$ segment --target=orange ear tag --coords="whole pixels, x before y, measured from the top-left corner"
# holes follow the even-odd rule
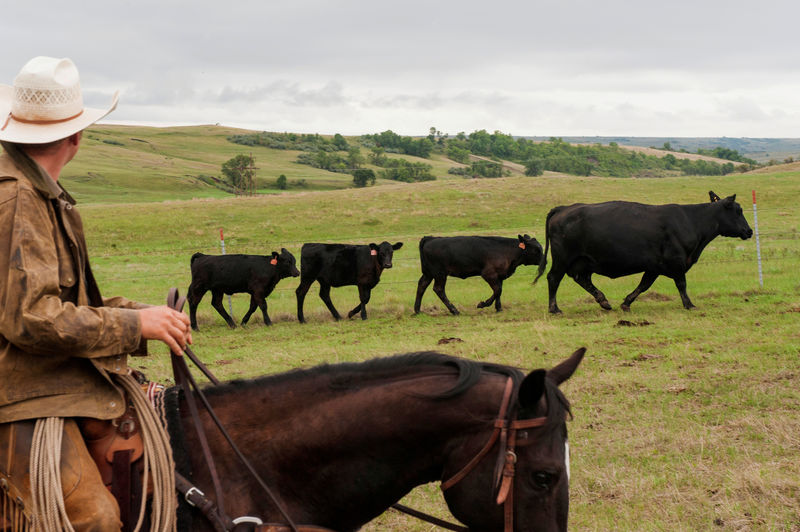
[[[373,249],[370,251],[370,255],[373,256],[377,256],[377,251]]]
[[[278,262],[276,258],[272,258],[270,261],[270,264],[275,265],[277,265],[277,261]]]
[[[519,244],[519,248],[523,249],[524,250],[526,248],[525,243],[521,242]]]

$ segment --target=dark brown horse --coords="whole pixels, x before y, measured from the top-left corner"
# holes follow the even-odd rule
[[[294,523],[314,525],[341,532],[354,531],[379,515],[419,484],[442,480],[445,498],[452,514],[474,532],[561,530],[567,530],[569,472],[566,422],[570,406],[557,386],[572,375],[586,351],[582,348],[552,370],[534,370],[527,375],[512,367],[470,361],[431,352],[406,354],[364,362],[322,366],[254,379],[235,381],[204,389],[210,404],[248,460],[276,494]],[[229,517],[256,516],[264,522],[284,522],[279,511],[243,468],[206,414],[202,417],[223,486],[224,506]],[[175,391],[167,402],[178,469],[212,499],[212,482],[187,411],[185,399]],[[210,524],[196,511],[188,524],[183,516],[180,526],[182,530],[212,530]],[[505,505],[497,504],[499,479],[509,476],[512,490]],[[498,424],[519,430],[494,429],[498,418],[509,420]],[[504,525],[510,514],[514,525]],[[503,460],[510,448],[512,458]]]

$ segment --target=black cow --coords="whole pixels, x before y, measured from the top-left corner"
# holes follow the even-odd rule
[[[544,273],[548,248],[552,240],[552,266],[547,276],[549,292],[549,312],[561,313],[556,302],[556,294],[559,284],[566,273],[595,298],[602,308],[607,310],[611,308],[604,294],[592,284],[591,276],[595,273],[612,278],[645,272],[637,288],[625,297],[621,307],[626,312],[637,297],[649,288],[660,274],[673,279],[686,310],[694,307],[686,292],[686,273],[698,260],[703,249],[718,235],[748,239],[753,233],[744,216],[740,205],[735,202],[735,195],[721,199],[710,190],[710,203],[687,205],[650,205],[622,201],[554,207],[548,214],[546,221],[546,246],[536,280]]]
[[[489,307],[493,301],[497,312],[502,310],[501,302],[502,282],[513,274],[519,265],[539,265],[542,259],[542,248],[538,241],[527,235],[518,235],[518,239],[492,236],[422,237],[419,246],[422,274],[419,280],[414,309],[415,314],[419,313],[423,294],[432,281],[435,281],[433,290],[453,315],[459,314],[458,310],[449,300],[445,292],[446,279],[448,275],[457,277],[462,279],[479,275],[489,284],[493,293],[489,299],[478,303],[477,308]]]
[[[297,277],[299,273],[296,267],[295,257],[283,247],[280,254],[273,252],[271,256],[234,254],[228,255],[207,255],[196,252],[191,258],[191,266],[192,280],[187,294],[192,329],[197,330],[196,309],[206,291],[212,291],[212,305],[231,328],[235,328],[235,324],[230,315],[226,312],[222,303],[223,294],[246,293],[251,294],[250,307],[240,323],[245,325],[257,307],[261,309],[265,325],[272,325],[267,310],[266,298],[273,290],[280,280],[290,276]]]
[[[402,241],[394,244],[385,241],[380,244],[359,245],[339,244],[307,243],[301,247],[301,281],[296,291],[298,320],[304,324],[303,304],[306,293],[314,281],[319,281],[320,287],[319,295],[336,320],[342,319],[330,298],[330,287],[336,287],[354,285],[358,287],[360,304],[348,313],[348,319],[360,311],[362,320],[367,318],[366,305],[370,299],[371,291],[378,283],[383,270],[392,267],[393,251],[402,247]]]

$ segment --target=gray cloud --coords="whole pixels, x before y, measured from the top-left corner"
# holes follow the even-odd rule
[[[413,0],[394,6],[363,0],[299,0],[281,4],[252,0],[222,3],[205,0],[117,0],[111,10],[107,1],[85,0],[79,4],[54,3],[45,7],[19,1],[4,7],[4,39],[16,44],[0,55],[0,82],[9,84],[23,63],[34,55],[69,56],[79,65],[88,105],[104,105],[115,88],[124,93],[113,119],[154,123],[223,123],[256,128],[354,134],[390,129],[405,134],[424,134],[431,125],[450,133],[486,128],[521,134],[796,136],[800,86],[799,36],[795,28],[800,6],[787,0],[764,0],[756,6],[741,0],[676,1],[664,4],[580,0],[479,2],[471,0],[433,2]]]

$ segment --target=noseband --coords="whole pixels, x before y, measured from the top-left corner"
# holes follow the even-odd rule
[[[468,475],[483,459],[499,441],[494,477],[494,486],[497,491],[496,503],[504,506],[504,532],[513,532],[513,491],[516,461],[517,463],[516,447],[526,445],[531,442],[523,432],[523,436],[527,441],[517,443],[518,431],[544,426],[548,418],[542,417],[520,420],[516,419],[516,413],[510,415],[509,410],[514,384],[512,378],[508,377],[499,411],[493,425],[494,429],[489,439],[480,451],[460,470],[448,479],[441,482],[441,490],[444,491],[456,485]],[[401,505],[393,505],[396,509],[434,523],[447,529],[458,531],[468,531],[468,528],[443,522],[440,520],[432,521],[424,514]]]

